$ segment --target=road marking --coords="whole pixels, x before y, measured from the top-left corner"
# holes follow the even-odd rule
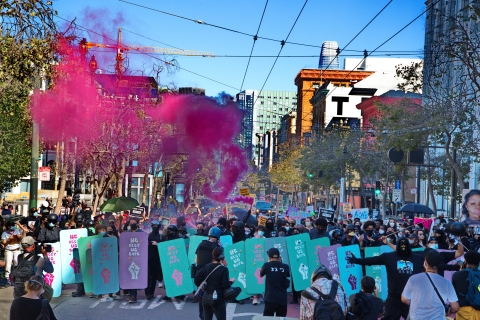
[[[232,320],[234,316],[236,307],[238,305],[235,303],[228,303],[226,307],[226,319],[228,320]]]
[[[161,305],[166,302],[164,300],[160,300],[162,296],[163,295],[158,295],[155,299],[150,305],[147,309],[153,309]]]
[[[143,299],[145,300],[141,300],[140,299],[141,303],[140,305],[136,304],[131,304],[128,302],[123,302],[121,306],[120,304],[120,308],[127,309],[135,310],[140,309],[141,309],[146,305],[147,301],[147,300]]]
[[[107,309],[111,309],[115,306],[116,302],[114,301],[115,302],[111,302],[107,308]]]
[[[94,302],[89,308],[94,308],[101,302],[98,300]]]
[[[178,310],[183,310],[185,303],[187,299],[187,297],[185,297],[183,301],[176,301],[174,297],[172,300],[171,300],[174,305],[177,311]]]
[[[250,316],[263,316],[263,314],[257,313],[240,313],[238,314],[234,314],[233,317],[237,317]]]

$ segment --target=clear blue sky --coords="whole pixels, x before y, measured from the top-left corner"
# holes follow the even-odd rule
[[[217,55],[240,55],[246,58],[212,58],[177,56],[177,61],[181,67],[236,88],[240,88],[253,41],[250,37],[177,18],[114,0],[55,0],[54,6],[60,16],[69,19],[77,18],[76,23],[98,31],[103,30],[108,36],[116,39],[116,31],[118,27],[124,28],[124,43],[161,47],[173,46],[178,48],[213,52]],[[309,0],[288,41],[321,46],[323,41],[337,41],[341,49],[387,4],[389,0]],[[263,0],[222,1],[216,0],[180,0],[172,1],[150,0],[127,0],[134,3],[251,34],[255,34],[265,5]],[[347,50],[371,51],[424,11],[424,1],[412,0],[394,0],[357,39],[348,46]],[[301,68],[318,66],[319,48],[286,44],[281,55],[312,55],[316,57],[286,58],[279,59],[264,89],[269,90],[295,91],[294,78]],[[303,5],[304,0],[270,0],[258,35],[281,40],[286,37]],[[419,51],[423,50],[425,14],[381,48],[380,51]],[[195,86],[205,88],[207,95],[214,96],[223,91],[235,96],[238,90],[211,81],[180,69],[176,74],[161,76],[161,84],[175,83],[176,87]],[[252,58],[243,89],[261,89],[275,58]],[[256,43],[253,55],[277,55],[280,48],[279,43],[259,39]],[[141,54],[129,55],[131,68],[141,70],[152,64],[153,59]],[[159,43],[134,35],[126,29],[164,43]],[[105,68],[105,60],[114,61],[114,54],[101,60],[100,67]],[[81,34],[92,41],[94,34]],[[344,56],[362,53],[358,52],[343,52]],[[419,54],[401,57],[419,58]],[[86,12],[97,14],[95,18],[87,15]]]

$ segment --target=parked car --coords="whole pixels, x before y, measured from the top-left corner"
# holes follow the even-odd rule
[[[270,203],[265,201],[256,201],[255,206],[254,204],[255,208],[257,214],[271,215],[272,213],[272,207]]]

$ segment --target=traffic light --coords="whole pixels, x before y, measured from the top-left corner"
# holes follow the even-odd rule
[[[376,195],[380,195],[381,191],[381,186],[380,181],[376,181],[375,192]]]
[[[309,173],[308,176],[311,180],[313,177],[313,173]]]

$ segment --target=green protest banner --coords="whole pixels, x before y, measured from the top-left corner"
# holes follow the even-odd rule
[[[246,291],[250,294],[263,294],[265,290],[265,278],[260,276],[260,271],[262,267],[265,262],[265,238],[250,238],[245,241],[245,251],[249,253],[246,256],[246,274],[247,284]],[[227,250],[230,246],[226,248]]]
[[[190,274],[190,267],[184,241],[183,239],[176,239],[162,242],[157,245],[164,277],[164,283],[167,295],[167,296],[172,297],[188,294],[193,292],[193,283]]]
[[[265,247],[266,261],[268,261],[268,255],[267,253],[270,248],[275,248],[279,250],[281,259],[282,259],[282,262],[290,266],[290,263],[287,249],[285,239],[287,238],[283,237],[275,237],[271,238],[266,238],[265,241]],[[287,292],[291,292],[292,288],[292,283],[290,280],[290,284],[288,290],[287,288]]]
[[[384,266],[374,265],[372,266],[365,266],[366,275],[371,277],[375,280],[376,286],[378,289],[379,298],[385,301],[387,296],[387,282],[382,280],[386,279],[386,269]],[[365,258],[377,256],[381,254],[381,247],[366,247],[365,250]]]
[[[201,236],[191,236],[190,238],[188,250],[188,259],[190,264],[194,264],[196,260],[196,250],[198,247],[201,241],[209,239],[207,237]]]
[[[330,246],[330,242],[329,238],[317,238],[319,239],[308,240],[306,246],[308,260],[310,273],[314,271],[315,269],[321,265],[319,254],[319,250],[326,247]]]
[[[228,246],[228,248],[225,248],[224,254],[227,262],[227,267],[229,271],[229,277],[232,278],[232,277],[236,279],[233,286],[242,288],[242,290],[237,299],[239,301],[250,297],[246,290],[247,287],[245,262],[245,244],[244,240],[239,242]]]
[[[412,252],[423,252],[424,250],[424,248],[422,247],[418,248],[414,248],[413,247]]]
[[[295,290],[299,291],[305,289],[310,286],[310,276],[311,272],[309,269],[309,263],[307,255],[306,243],[309,241],[309,234],[302,234],[286,237],[286,246],[287,246],[290,263],[290,267]]]
[[[102,237],[102,235],[94,235],[96,236],[91,236],[78,239],[78,244],[81,270],[85,291],[86,292],[93,292],[93,284],[92,265],[92,261],[91,240]]]

